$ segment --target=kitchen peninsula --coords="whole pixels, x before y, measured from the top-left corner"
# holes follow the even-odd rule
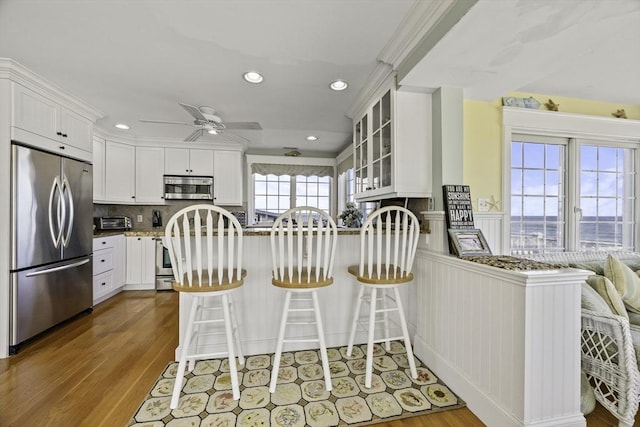
[[[282,300],[279,290],[271,285],[271,263],[270,228],[245,228],[243,232],[243,268],[248,271],[244,286],[237,291],[234,297],[243,343],[243,351],[248,354],[270,353],[274,351],[278,329]],[[353,308],[357,299],[358,288],[354,285],[353,278],[347,271],[347,266],[359,263],[360,229],[340,228],[338,232],[338,241],[335,256],[333,285],[321,290],[319,294],[327,346],[338,346],[347,344]],[[415,300],[417,289],[412,285],[401,289],[408,325],[411,335],[415,333],[416,327],[412,320],[417,318]],[[156,238],[164,236],[164,230],[157,229],[128,231],[124,232],[125,237]],[[185,318],[190,296],[180,294],[180,343],[184,333]],[[362,331],[355,342],[364,342],[367,338]],[[179,352],[179,346],[176,350],[176,359]],[[97,238],[103,234],[97,233]]]

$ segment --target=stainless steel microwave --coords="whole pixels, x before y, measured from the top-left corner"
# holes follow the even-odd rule
[[[164,186],[165,200],[213,200],[213,177],[209,176],[190,176],[164,175]]]

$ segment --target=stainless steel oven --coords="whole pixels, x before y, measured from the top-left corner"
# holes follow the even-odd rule
[[[169,255],[167,248],[163,244],[163,238],[156,238],[156,290],[171,290],[174,278]]]

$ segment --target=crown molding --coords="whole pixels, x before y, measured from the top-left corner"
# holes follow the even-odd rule
[[[425,1],[416,0],[392,36],[377,57],[378,61],[373,71],[368,77],[353,103],[347,112],[347,116],[352,119],[360,114],[368,105],[380,89],[388,80],[391,76],[396,77],[396,72],[423,42],[431,32],[453,8],[460,4],[467,6],[467,11],[477,0],[447,0]]]
[[[81,99],[67,93],[63,89],[30,70],[16,61],[9,58],[0,58],[0,78],[8,79],[29,88],[50,99],[67,107],[77,113],[87,118],[93,122],[105,116],[104,113],[94,108]]]
[[[143,137],[141,138],[118,134],[111,133],[102,128],[94,127],[94,138],[98,138],[110,141],[143,147],[156,147],[160,146],[164,148],[181,148],[204,149],[239,151],[244,152],[247,148],[245,144],[228,142],[186,142],[180,139],[174,138],[165,138]]]
[[[414,49],[423,39],[449,11],[455,4],[457,0],[439,0],[430,2],[422,1],[416,1],[407,13],[395,32],[382,50],[378,56],[378,60],[391,65],[395,71],[400,65],[411,53]]]

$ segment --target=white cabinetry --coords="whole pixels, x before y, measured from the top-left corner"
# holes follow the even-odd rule
[[[106,141],[105,154],[105,201],[116,203],[124,203],[133,204],[135,200],[135,147],[133,146],[113,141]]]
[[[105,141],[103,138],[95,137],[93,139],[93,196],[94,202],[99,201],[105,201]]]
[[[431,181],[431,94],[401,90],[396,90],[394,77],[388,84],[384,85],[380,95],[376,97],[366,110],[360,114],[354,122],[353,138],[355,175],[355,196],[358,201],[365,201],[396,197],[431,197],[432,188]]]
[[[145,147],[139,146],[135,148],[135,204],[164,204],[164,199],[163,176],[164,172],[163,167],[165,159],[165,149],[161,147]]]
[[[214,204],[225,206],[237,206],[242,205],[243,200],[242,161],[242,152],[229,150],[216,150],[214,154],[214,164],[213,168],[214,176]]]
[[[123,276],[124,270],[124,264],[122,261],[124,258],[124,235],[113,235],[115,236],[97,237],[93,239],[93,305],[97,304],[105,300],[121,291],[124,284]]]
[[[55,101],[17,83],[12,82],[12,128],[11,135],[12,139],[30,144],[46,150],[68,156],[85,160],[91,160],[93,126],[92,121],[61,105]]]
[[[130,290],[155,289],[155,242],[153,237],[126,237],[126,252],[127,256],[126,263],[126,282],[125,289]]]
[[[206,176],[213,176],[214,168],[214,151],[207,149],[168,148],[165,148],[165,174],[170,175],[183,175]]]

